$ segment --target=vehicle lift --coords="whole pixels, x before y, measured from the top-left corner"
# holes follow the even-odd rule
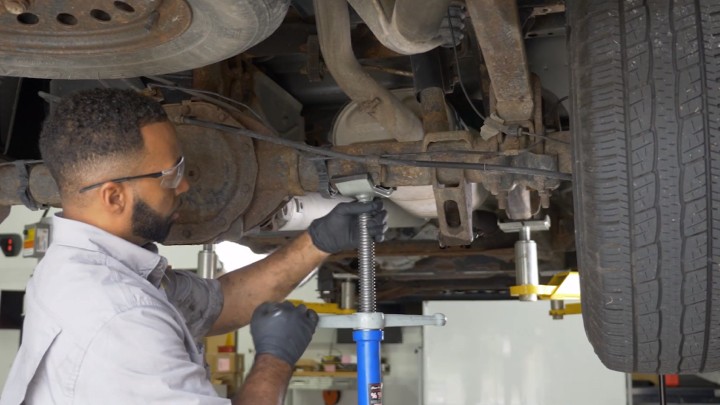
[[[545,231],[550,229],[550,220],[547,216],[541,221],[527,221],[504,223],[498,222],[499,229],[507,233],[519,232],[520,237],[515,246],[516,279],[520,285],[510,287],[511,296],[516,296],[522,301],[550,300],[551,304],[550,315],[555,319],[563,319],[564,315],[581,314],[581,304],[577,302],[566,304],[564,300],[580,300],[580,292],[579,273],[575,271],[565,271],[557,273],[553,276],[547,285],[539,285],[539,274],[536,243],[531,239],[531,231]],[[667,404],[666,382],[665,375],[659,375],[659,393],[660,405]]]
[[[374,242],[367,229],[370,214],[361,214],[359,218],[360,238],[358,252],[359,267],[358,272],[359,283],[358,312],[350,313],[354,310],[341,308],[336,304],[328,311],[327,304],[318,309],[339,315],[320,315],[318,327],[331,329],[352,328],[357,354],[357,388],[359,405],[382,405],[382,382],[380,348],[383,337],[383,329],[389,327],[432,326],[445,326],[446,318],[444,314],[424,315],[404,315],[384,314],[376,311]],[[506,233],[517,233],[521,236],[515,245],[516,278],[518,285],[510,287],[510,293],[522,301],[550,300],[551,306],[549,313],[555,319],[563,319],[564,315],[581,314],[581,304],[577,302],[566,304],[566,300],[580,300],[579,275],[578,271],[566,271],[555,273],[547,285],[540,284],[536,243],[531,238],[531,232],[550,230],[550,218],[546,216],[543,220],[498,223],[499,228]],[[358,202],[371,203],[375,197],[388,198],[392,190],[375,186],[368,175],[357,175],[334,179],[333,183],[340,194],[355,198]],[[665,379],[660,375],[660,392],[661,404],[666,404]]]
[[[359,303],[360,312],[353,313],[352,309],[341,308],[336,304],[305,304],[324,313],[330,312],[341,315],[322,315],[319,319],[318,328],[353,328],[358,361],[357,388],[359,405],[382,405],[382,383],[380,349],[384,328],[410,326],[444,326],[447,318],[441,313],[429,316],[411,315],[393,315],[376,312],[375,306],[374,243],[367,230],[368,214],[362,214],[360,220],[359,275],[360,292]],[[536,243],[530,238],[531,231],[550,230],[550,220],[547,216],[543,221],[526,221],[497,224],[506,233],[519,233],[520,237],[515,246],[516,278],[520,285],[510,286],[510,293],[523,301],[550,300],[551,306],[550,315],[555,319],[563,319],[564,315],[581,314],[580,302],[567,304],[565,300],[580,300],[579,275],[575,270],[556,273],[546,285],[539,284],[539,274]],[[374,186],[366,174],[338,179],[333,183],[341,194],[354,197],[359,201],[369,203],[377,196],[388,197],[392,191]],[[219,263],[212,244],[205,244],[198,258],[199,275],[212,279]],[[665,375],[659,375],[659,388],[660,405],[667,404]],[[302,302],[295,301],[296,306]]]
[[[566,304],[565,300],[580,300],[579,274],[575,271],[565,271],[555,274],[547,285],[540,285],[539,280],[539,273],[536,243],[531,238],[531,232],[549,230],[551,225],[550,219],[547,215],[543,220],[511,222],[498,222],[499,228],[506,233],[519,233],[520,237],[515,244],[515,254],[516,280],[519,285],[510,287],[510,294],[517,297],[521,301],[551,300],[551,308],[549,314],[555,319],[563,319],[564,315],[581,314],[581,306],[579,302]]]

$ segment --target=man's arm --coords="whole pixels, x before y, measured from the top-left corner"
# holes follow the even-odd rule
[[[223,308],[208,335],[214,335],[230,332],[248,324],[255,308],[263,302],[277,302],[282,300],[315,268],[332,253],[357,248],[359,237],[358,215],[367,212],[370,216],[368,229],[371,236],[380,242],[386,227],[386,213],[380,200],[369,203],[344,203],[337,205],[327,216],[314,220],[307,231],[286,245],[264,259],[219,278],[222,288],[224,300]]]
[[[289,364],[272,356],[273,355],[264,354],[256,357],[253,365],[242,387],[235,396],[232,401],[232,405],[276,405],[283,404],[289,381],[292,375],[293,369]]]
[[[275,302],[283,300],[301,281],[329,255],[314,246],[309,234],[305,232],[295,239],[272,254],[261,260],[219,278],[224,298],[223,309],[208,335],[215,335],[230,332],[248,324],[256,307],[263,302]]]
[[[255,347],[256,355],[253,366],[243,386],[232,401],[233,405],[277,405],[282,404],[295,363],[301,357],[311,340],[318,322],[318,315],[313,311],[308,309],[303,305],[295,307],[288,301],[281,303],[262,303],[253,314],[250,325],[251,333]]]

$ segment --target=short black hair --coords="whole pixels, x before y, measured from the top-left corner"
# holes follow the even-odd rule
[[[39,144],[42,157],[51,174],[57,183],[63,197],[81,187],[87,175],[100,167],[108,159],[125,158],[143,150],[144,144],[140,128],[149,124],[169,121],[162,106],[154,100],[132,90],[110,89],[93,89],[78,92],[61,100],[45,122],[40,137]]]

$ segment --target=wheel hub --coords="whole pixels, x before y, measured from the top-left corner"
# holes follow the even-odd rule
[[[3,0],[3,7],[0,7],[0,52],[15,54],[35,54],[39,53],[55,55],[126,52],[141,49],[148,49],[172,40],[187,30],[192,20],[191,8],[185,0],[135,0],[113,1],[92,0],[54,1],[24,0],[20,3],[16,0]]]

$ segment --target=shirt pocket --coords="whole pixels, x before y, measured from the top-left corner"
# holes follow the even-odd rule
[[[56,339],[62,331],[61,327],[50,317],[42,313],[36,313],[27,317],[24,322],[22,343],[7,379],[5,389],[0,400],[0,405],[19,405],[24,403],[31,383],[37,372],[40,365]]]

